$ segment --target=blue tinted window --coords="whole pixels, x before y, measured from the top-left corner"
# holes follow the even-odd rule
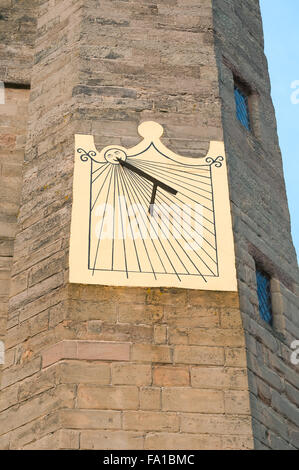
[[[270,277],[265,273],[257,268],[256,272],[257,288],[257,292],[259,304],[259,309],[260,317],[266,322],[272,326],[272,313],[271,296],[270,281]]]
[[[239,121],[243,124],[246,129],[250,131],[251,130],[248,103],[248,96],[236,86],[235,85],[234,95],[235,93],[236,111],[237,117]]]

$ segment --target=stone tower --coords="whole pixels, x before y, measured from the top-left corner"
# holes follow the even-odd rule
[[[0,0],[0,78],[5,84],[5,104],[0,104],[0,338],[5,342],[5,360],[1,374],[0,403],[0,449],[299,449],[299,368],[291,362],[292,342],[299,339],[298,268],[290,231],[290,221],[263,41],[262,23],[258,0],[22,0]],[[68,264],[74,164],[74,134],[93,134],[98,149],[113,144],[129,147],[138,144],[137,126],[144,121],[156,121],[164,127],[164,144],[182,156],[204,157],[211,141],[225,141],[239,292],[222,292],[188,289],[91,286],[69,283]],[[272,325],[260,319],[256,275],[257,265],[271,277]],[[248,99],[250,130],[237,119],[234,89],[237,85]]]

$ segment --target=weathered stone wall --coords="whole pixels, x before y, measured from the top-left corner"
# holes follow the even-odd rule
[[[11,263],[13,255],[13,244],[17,226],[17,217],[19,212],[22,183],[22,173],[28,116],[27,111],[27,106],[29,98],[29,88],[32,65],[35,34],[35,1],[28,1],[2,0],[0,7],[0,82],[5,83],[4,102],[0,104],[0,341],[4,339],[7,319],[7,303],[9,295],[11,272]]]
[[[298,437],[296,371],[289,363],[290,345],[297,317],[292,290],[296,273],[278,144],[262,46],[262,32],[258,4],[255,0],[240,2],[229,0],[214,1],[208,0],[115,1],[109,0],[44,0],[39,2],[37,31],[32,74],[22,200],[15,243],[6,344],[6,361],[0,392],[0,447],[32,449],[48,448],[245,449],[253,447],[251,413],[257,448],[297,446]],[[136,143],[138,123],[150,119],[160,122],[166,129],[165,144],[180,154],[200,156],[206,152],[210,140],[225,140],[229,161],[231,195],[237,248],[239,285],[244,327],[242,323],[238,294],[168,289],[137,289],[68,285],[68,254],[75,133],[94,133],[98,149],[112,143],[130,146]],[[230,67],[235,67],[262,95],[253,108],[258,117],[254,129],[256,137],[248,135],[234,118],[233,82]],[[258,319],[253,254],[274,275],[273,297],[277,313],[274,333]],[[250,374],[251,411],[249,405],[247,360]],[[216,55],[214,40],[214,27],[216,31]]]
[[[38,0],[1,0],[0,5],[0,80],[4,81],[8,83],[30,84],[36,27],[36,17]]]
[[[214,22],[216,33],[216,52],[220,77],[220,94],[222,101],[224,137],[228,160],[235,240],[236,245],[240,300],[246,339],[254,435],[256,448],[286,449],[299,447],[299,381],[298,366],[291,364],[291,342],[299,337],[298,269],[297,260],[290,233],[290,222],[274,111],[271,99],[267,63],[263,49],[263,33],[258,0],[214,0]],[[274,319],[274,328],[270,327],[259,318],[255,273],[255,262],[259,263],[272,277],[272,295]],[[251,111],[253,132],[249,134],[236,118],[233,88],[233,74],[245,81],[252,88]]]
[[[145,1],[81,1],[62,0],[55,2],[42,2],[39,11],[30,107],[31,121],[28,134],[22,203],[16,240],[8,327],[6,339],[7,357],[1,388],[0,443],[2,448],[220,448],[253,448],[244,337],[237,294],[165,289],[136,289],[67,285],[68,268],[67,263],[72,186],[74,132],[94,133],[99,148],[111,143],[129,146],[137,141],[137,125],[144,120],[153,119],[166,126],[166,144],[181,154],[198,156],[204,154],[211,139],[222,140],[221,107],[217,84],[218,77],[213,45],[211,1],[202,2],[170,0],[149,3]]]
[[[14,259],[11,284],[11,297],[8,315],[8,327],[5,341],[6,357],[1,386],[1,411],[1,434],[13,429],[18,431],[15,436],[5,435],[0,446],[7,447],[6,436],[12,439],[11,446],[15,448],[21,447],[23,430],[25,443],[33,439],[32,435],[39,435],[39,428],[45,427],[48,433],[52,429],[45,416],[69,403],[69,386],[56,386],[52,375],[36,375],[41,366],[40,350],[52,342],[59,341],[59,332],[53,331],[51,321],[57,307],[65,296],[64,291],[66,276],[64,272],[66,264],[70,214],[70,203],[73,151],[73,132],[70,122],[72,107],[72,91],[75,80],[78,59],[75,55],[75,45],[79,38],[77,12],[82,2],[41,2],[37,12],[38,26],[31,79],[31,87],[29,111],[30,121],[28,127],[25,160],[23,175],[22,202],[18,220],[18,228],[14,248]],[[25,424],[31,422],[27,427],[33,430],[31,435]]]
[[[11,268],[13,253],[13,245],[17,227],[17,220],[20,204],[20,199],[22,187],[22,169],[24,157],[24,147],[26,139],[27,119],[28,121],[27,111],[29,95],[29,90],[9,88],[4,89],[4,97],[5,103],[0,104],[0,341],[4,341],[5,337],[7,320],[7,313],[11,273]],[[0,381],[1,379],[1,368],[0,370]]]

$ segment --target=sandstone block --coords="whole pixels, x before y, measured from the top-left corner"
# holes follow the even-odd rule
[[[117,385],[130,385],[145,386],[150,385],[152,380],[152,376],[151,365],[133,364],[121,364],[115,363],[111,365],[112,379],[112,384]]]
[[[121,410],[136,410],[139,406],[139,395],[137,387],[131,386],[94,386],[80,385],[78,391],[78,401],[77,405],[79,408],[86,409]]]
[[[185,387],[190,384],[190,379],[188,367],[172,367],[162,366],[160,367],[155,367],[153,374],[153,381],[154,385],[164,387],[177,387],[181,386]]]
[[[137,412],[124,412],[123,419],[123,428],[127,430],[142,431],[160,431],[179,431],[179,419],[178,415],[174,413],[150,412],[144,412],[139,411]]]
[[[196,346],[176,346],[174,352],[174,362],[180,364],[197,364],[222,365],[224,362],[224,352],[223,348],[216,347]]]
[[[138,450],[143,449],[143,444],[144,438],[141,432],[117,431],[81,431],[80,445],[80,449],[85,449],[106,450],[104,449],[115,450],[123,449],[130,450]]]
[[[194,413],[194,412],[205,413],[224,413],[224,399],[222,391],[208,390],[202,390],[187,388],[166,388],[162,390],[162,409],[165,411],[178,411]]]

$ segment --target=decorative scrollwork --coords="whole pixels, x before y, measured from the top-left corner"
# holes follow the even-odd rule
[[[96,156],[96,152],[91,150],[92,151],[86,152],[84,149],[80,148],[76,151],[80,154],[80,158],[82,162],[84,162],[88,161],[88,159],[95,161],[97,161],[92,158]]]
[[[210,166],[215,165],[215,167],[219,168],[222,167],[222,162],[224,161],[224,157],[220,156],[216,157],[218,158],[207,157],[206,160],[206,161]]]

